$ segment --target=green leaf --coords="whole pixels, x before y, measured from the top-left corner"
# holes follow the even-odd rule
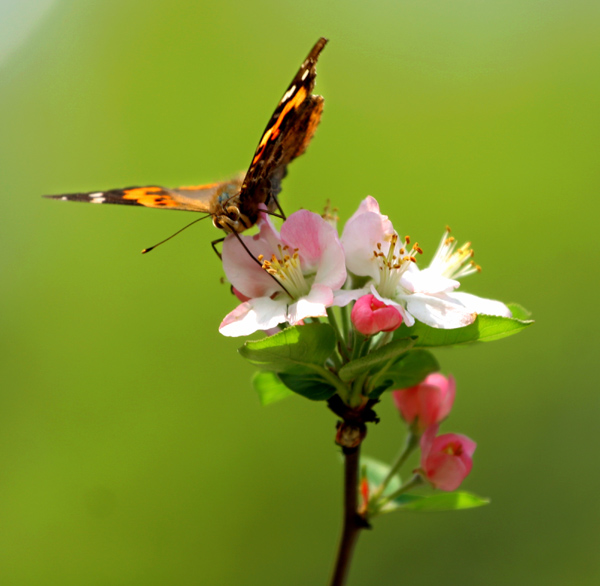
[[[407,388],[418,384],[424,380],[429,374],[440,370],[440,365],[434,356],[428,351],[420,349],[416,349],[410,351],[383,374],[386,384],[384,384],[374,376],[373,383],[378,386],[369,394],[369,398],[377,398],[386,390]]]
[[[365,470],[371,493],[379,487],[387,476],[391,467],[386,463],[368,456],[361,455],[360,460],[360,470],[366,469]],[[384,491],[383,495],[387,495],[392,493],[401,487],[401,480],[399,475],[395,474],[390,480]]]
[[[416,336],[415,348],[459,345],[479,341],[494,341],[515,334],[533,323],[533,321],[514,318],[508,318],[496,316],[479,315],[473,323],[465,327],[453,329],[444,329],[434,328],[417,321],[412,327],[408,328],[403,324],[396,332],[395,337]]]
[[[413,345],[415,340],[411,338],[404,338],[392,342],[372,352],[365,356],[352,361],[343,366],[339,371],[339,376],[342,381],[347,382],[352,381],[362,374],[368,372],[377,367],[380,367],[406,353]]]
[[[309,399],[317,401],[322,400],[326,400],[336,393],[336,387],[328,383],[321,377],[309,371],[305,374],[299,374],[279,373],[279,377],[281,381],[288,389]]]
[[[293,394],[291,390],[283,384],[276,374],[268,371],[257,371],[252,378],[252,383],[255,390],[258,393],[260,401],[263,406],[279,401]]]
[[[490,500],[467,492],[452,492],[448,493],[440,493],[427,496],[407,495],[401,495],[393,500],[397,510],[409,511],[430,512],[458,510],[473,508],[489,504]]]
[[[261,369],[278,372],[305,374],[307,369],[314,370],[314,366],[322,366],[335,349],[336,341],[335,333],[329,324],[321,323],[313,323],[300,326],[293,326],[269,337],[256,341],[248,341],[239,350],[240,354],[250,362]]]
[[[520,305],[516,303],[510,303],[506,304],[512,313],[512,317],[519,320],[526,321],[531,318],[532,313]]]

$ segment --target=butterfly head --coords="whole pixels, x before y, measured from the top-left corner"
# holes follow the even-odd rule
[[[212,216],[213,224],[216,228],[221,229],[228,233],[240,233],[251,227],[255,222],[242,213],[237,205],[229,204],[230,205],[223,206],[220,211]]]

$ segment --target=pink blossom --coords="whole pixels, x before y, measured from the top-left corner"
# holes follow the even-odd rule
[[[452,376],[446,377],[438,373],[429,375],[422,383],[409,388],[392,391],[392,397],[395,404],[404,420],[410,425],[414,424],[420,433],[430,426],[439,423],[448,416],[454,401],[456,388],[455,380]]]
[[[452,491],[457,489],[472,469],[472,457],[476,447],[476,443],[464,435],[449,433],[435,437],[439,427],[436,423],[428,428],[420,439],[421,453],[421,472],[434,487],[444,491]]]
[[[335,229],[318,215],[304,209],[292,214],[283,224],[279,234],[268,217],[261,217],[258,234],[254,236],[239,236],[255,258],[251,257],[234,235],[228,235],[223,246],[223,265],[226,275],[236,291],[247,299],[225,317],[220,326],[220,332],[227,336],[239,336],[248,335],[258,330],[269,330],[281,323],[300,324],[304,318],[326,316],[326,307],[343,304],[335,298],[346,279],[344,254]]]
[[[354,305],[351,314],[351,320],[357,330],[365,336],[370,336],[382,332],[389,332],[398,328],[402,322],[402,316],[395,307],[389,306],[378,299],[371,294],[367,294],[359,298]]]

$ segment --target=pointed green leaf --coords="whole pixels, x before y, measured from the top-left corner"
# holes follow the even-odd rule
[[[393,500],[399,510],[408,511],[431,512],[457,510],[473,508],[489,504],[489,499],[483,498],[468,492],[451,492],[447,493],[439,493],[427,496],[407,495],[401,495]]]
[[[240,354],[250,362],[259,368],[275,372],[298,373],[302,374],[306,372],[307,367],[322,366],[335,349],[336,339],[334,331],[329,324],[321,323],[313,323],[300,326],[293,326],[269,337],[255,341],[248,341],[239,350]]]
[[[385,390],[393,390],[407,388],[418,384],[424,380],[429,374],[439,371],[440,365],[434,356],[428,351],[420,349],[415,349],[410,351],[390,368],[383,373],[382,377],[384,381],[380,380],[375,376],[372,383],[378,386],[369,394],[369,398],[378,398]]]
[[[259,371],[254,374],[252,381],[253,386],[259,396],[260,401],[263,406],[279,401],[294,394],[288,387],[287,388],[275,373],[267,371]]]
[[[342,381],[347,382],[352,381],[360,375],[382,366],[406,353],[414,344],[415,340],[411,338],[405,338],[396,340],[372,352],[365,356],[352,361],[343,366],[339,372],[339,376]]]
[[[417,336],[415,347],[431,347],[456,345],[479,341],[494,341],[517,333],[533,323],[533,321],[514,318],[508,318],[496,316],[479,315],[473,323],[465,327],[453,329],[441,329],[428,326],[420,322],[416,322],[411,328],[407,327],[403,324],[396,332],[395,337]],[[521,311],[517,310],[521,316]]]
[[[279,373],[279,377],[282,383],[290,390],[307,398],[316,401],[329,399],[336,391],[336,387],[328,383],[321,377],[309,371],[305,373],[299,374]]]
[[[512,313],[512,317],[520,320],[525,321],[530,320],[532,313],[528,310],[520,305],[516,303],[510,303],[506,304]]]

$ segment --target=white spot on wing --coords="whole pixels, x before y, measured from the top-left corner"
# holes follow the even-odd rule
[[[90,200],[90,203],[94,203],[99,204],[103,203],[107,200],[103,197],[102,198],[102,194],[95,194],[93,198],[93,199]]]
[[[307,68],[302,75],[301,80],[304,81],[308,75],[309,74],[309,70]]]
[[[89,196],[91,198],[103,198],[103,192],[98,192],[94,193],[90,193]]]
[[[295,92],[296,88],[296,85],[293,85],[284,95],[281,101],[284,102],[288,100]]]
[[[63,196],[62,195],[61,200],[66,201],[68,200],[68,197],[67,196]]]

